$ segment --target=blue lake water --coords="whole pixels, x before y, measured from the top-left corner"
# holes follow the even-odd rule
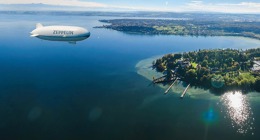
[[[259,132],[260,128],[259,111],[260,104],[258,100],[249,99],[246,95],[231,103],[234,107],[230,108],[228,99],[233,97],[219,97],[219,100],[210,100],[186,98],[182,100],[175,96],[163,96],[164,88],[150,86],[150,81],[138,74],[135,66],[140,60],[168,53],[191,51],[200,49],[229,48],[243,49],[260,47],[260,41],[236,37],[197,37],[163,36],[131,35],[111,30],[92,28],[104,24],[97,21],[101,19],[112,19],[117,17],[54,16],[46,15],[14,15],[0,14],[0,134],[0,140],[31,139],[43,140],[50,139],[77,140],[89,139],[94,140],[107,140],[124,139],[129,140],[138,139],[147,140],[188,139],[252,139],[259,140],[260,136]],[[30,37],[30,33],[38,22],[47,25],[73,25],[85,27],[91,32],[91,37],[74,45],[64,42],[58,42],[46,41]],[[241,102],[247,102],[242,111],[235,107],[241,108]],[[252,94],[258,98],[259,93]]]

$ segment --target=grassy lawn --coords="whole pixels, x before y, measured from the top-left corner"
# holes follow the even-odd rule
[[[256,79],[253,75],[248,72],[244,72],[240,73],[238,77],[235,78],[235,81],[237,81],[241,82],[245,80],[251,83],[253,83],[257,80]]]
[[[191,63],[191,64],[193,68],[196,68],[198,64],[194,62]]]
[[[152,27],[158,31],[165,31],[172,34],[184,34],[185,30],[185,27],[181,26],[154,26]]]

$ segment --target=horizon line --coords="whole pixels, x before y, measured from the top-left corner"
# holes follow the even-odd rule
[[[248,10],[249,9],[242,9],[238,10],[234,9],[228,9],[225,7],[220,7],[223,9],[216,9],[216,7],[209,7],[206,9],[202,10],[197,8],[193,9],[182,8],[182,7],[173,8],[147,7],[135,7],[115,6],[95,7],[76,6],[72,5],[71,6],[67,5],[57,5],[41,3],[26,3],[24,4],[0,4],[0,6],[8,6],[6,7],[1,7],[1,11],[68,11],[90,11],[111,12],[161,12],[182,13],[215,13],[236,14],[260,14],[260,10],[256,10],[252,9]],[[34,5],[39,5],[43,7],[37,7],[38,9],[34,7],[18,7],[18,5],[29,5],[27,6]],[[60,9],[53,9],[54,7],[58,8]]]

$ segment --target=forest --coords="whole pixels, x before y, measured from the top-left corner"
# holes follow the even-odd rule
[[[201,50],[190,52],[179,53],[173,54],[167,54],[153,62],[153,67],[159,72],[165,73],[168,79],[172,78],[174,75],[178,77],[183,81],[197,87],[208,89],[221,90],[238,90],[251,91],[253,90],[260,91],[260,73],[259,69],[260,51],[260,47],[255,49],[242,50],[232,49],[223,49],[205,50]]]

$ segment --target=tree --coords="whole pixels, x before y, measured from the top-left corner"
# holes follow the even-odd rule
[[[162,63],[156,66],[156,70],[159,72],[163,72],[166,68]]]
[[[232,65],[234,60],[232,59],[234,58],[229,57],[226,61],[229,66],[231,66]]]
[[[203,60],[202,64],[200,65],[203,67],[208,67],[208,61],[207,60]]]
[[[182,54],[174,54],[174,56],[173,56],[175,60],[178,59],[182,58]]]
[[[259,92],[260,92],[260,77],[258,77],[255,82],[254,89]]]
[[[187,82],[195,84],[193,83],[196,83],[197,79],[197,74],[195,69],[189,69],[186,73],[186,78]]]
[[[211,79],[211,85],[215,88],[222,88],[224,86],[225,82],[224,78],[220,75],[214,75]]]

